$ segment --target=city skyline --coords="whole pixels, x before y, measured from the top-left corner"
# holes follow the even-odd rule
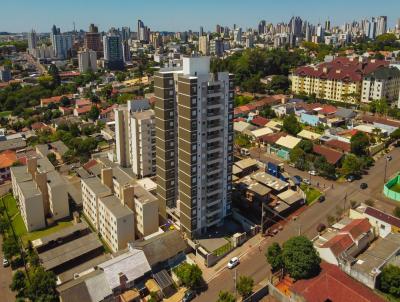
[[[197,32],[202,25],[205,31],[214,31],[216,24],[228,26],[235,24],[243,28],[255,28],[260,20],[265,19],[268,23],[287,22],[295,15],[314,23],[323,22],[328,19],[335,25],[340,25],[346,22],[382,15],[388,16],[388,27],[393,27],[397,19],[398,4],[393,0],[386,1],[385,5],[369,0],[364,1],[362,6],[358,3],[351,3],[341,0],[330,3],[324,3],[314,0],[309,0],[306,4],[290,0],[283,1],[278,3],[269,1],[253,0],[251,6],[244,2],[235,3],[225,0],[215,2],[205,0],[200,3],[184,3],[179,0],[175,0],[176,6],[157,0],[150,2],[128,3],[118,0],[111,3],[103,1],[83,1],[72,0],[66,3],[55,3],[51,1],[45,0],[39,4],[24,0],[16,3],[10,1],[2,5],[5,11],[18,12],[19,18],[10,17],[14,14],[6,14],[2,16],[0,31],[17,32],[27,32],[32,28],[39,32],[49,32],[52,24],[56,24],[63,31],[73,30],[74,26],[78,30],[87,30],[90,23],[96,23],[101,31],[105,31],[112,27],[130,26],[132,30],[136,28],[137,19],[142,19],[153,31],[183,31],[191,29]]]

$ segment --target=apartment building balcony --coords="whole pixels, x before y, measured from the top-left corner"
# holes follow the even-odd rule
[[[222,188],[218,185],[213,185],[209,190],[207,187],[207,199],[210,196],[221,193],[222,192]]]
[[[218,213],[219,215],[221,211],[221,209],[218,205],[217,207],[215,207],[211,209],[206,211],[206,217],[209,218],[213,218],[213,217],[218,215],[218,219],[219,217]]]
[[[209,177],[213,175],[218,174],[221,170],[220,166],[218,165],[214,165],[213,168],[207,168],[206,173],[207,177]]]
[[[221,203],[221,199],[217,194],[216,197],[212,197],[208,199],[207,198],[207,203],[206,207],[209,208],[210,206],[210,208],[216,205],[219,205]]]
[[[218,152],[211,152],[210,150],[209,154],[207,151],[207,160],[209,164],[214,163],[220,161],[221,161],[221,154]]]
[[[219,139],[217,140],[221,139],[221,132],[219,131],[209,131],[211,132],[207,132],[207,141],[210,142],[211,142],[211,140]]]
[[[219,215],[216,215],[210,218],[207,217],[206,223],[207,221],[207,227],[210,227],[215,225],[219,223],[220,222],[220,218]]]
[[[218,177],[207,178],[207,184],[210,185],[218,184],[221,180],[221,179],[218,174]]]

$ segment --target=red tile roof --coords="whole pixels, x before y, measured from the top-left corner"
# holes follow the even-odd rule
[[[17,161],[17,159],[16,152],[11,150],[7,150],[1,153],[0,154],[0,169],[7,168],[11,167],[13,163]]]
[[[49,98],[45,98],[41,99],[41,105],[47,105],[51,103],[59,103],[64,96],[68,98],[72,98],[74,96],[71,94],[66,95],[54,96]]]
[[[91,105],[87,105],[82,107],[76,108],[75,109],[78,114],[79,115],[87,113],[91,110],[92,106]]]
[[[325,301],[340,302],[384,302],[385,300],[381,298],[368,288],[355,280],[340,270],[337,266],[323,262],[321,264],[321,271],[319,275],[313,278],[304,280],[300,280],[296,282],[291,286],[290,290],[297,295],[304,297],[305,300],[309,302],[321,302]]]
[[[45,124],[41,122],[36,122],[32,124],[31,125],[32,130],[40,130],[48,128],[49,127]]]
[[[385,222],[389,224],[397,227],[400,228],[400,219],[391,215],[385,213],[375,208],[369,207],[367,207],[364,213],[375,218]]]
[[[353,245],[353,241],[350,235],[346,234],[338,234],[322,245],[322,248],[329,248],[336,257],[347,250],[349,248]]]
[[[347,82],[360,82],[364,76],[372,72],[381,67],[389,65],[389,62],[381,60],[370,60],[364,63],[359,62],[358,60],[354,58],[339,57],[330,62],[322,63],[316,66],[306,66],[300,67],[296,69],[295,74],[299,76],[305,76],[324,79],[331,80],[335,80]]]
[[[329,105],[323,105],[322,108],[323,109],[318,112],[321,113],[325,115],[327,115],[332,114],[337,112],[337,108],[335,106]]]
[[[332,140],[325,142],[325,145],[334,149],[340,150],[344,152],[350,152],[351,150],[351,145],[352,144],[348,143],[334,139],[335,140]]]
[[[363,234],[368,232],[371,228],[371,223],[370,225],[368,218],[363,218],[365,219],[355,219],[350,223],[340,230],[341,235],[342,234],[350,234],[354,241],[355,240]]]
[[[343,157],[343,153],[340,152],[323,146],[321,145],[314,145],[313,148],[313,152],[322,156],[325,157],[326,161],[331,164],[335,164]]]
[[[283,132],[279,132],[277,133],[269,134],[259,137],[258,140],[265,143],[274,144],[279,138],[287,136],[287,133]]]
[[[264,127],[269,121],[269,120],[261,116],[258,116],[254,118],[250,121],[250,123],[260,127]]]
[[[98,160],[92,159],[90,160],[83,165],[83,168],[87,170],[88,170],[99,163],[96,161]]]
[[[65,72],[60,72],[59,75],[61,77],[75,77],[80,75],[80,72],[72,71],[69,71]]]
[[[390,120],[385,118],[374,116],[365,115],[361,117],[361,119],[362,121],[370,123],[378,123],[388,125],[394,127],[400,127],[400,121],[396,120]]]
[[[89,105],[93,104],[92,103],[90,99],[79,99],[78,101],[77,99],[75,103],[76,107],[81,107]]]
[[[359,132],[357,129],[348,129],[350,130],[345,130],[341,132],[338,133],[338,135],[344,136],[348,136],[352,137],[353,136]]]

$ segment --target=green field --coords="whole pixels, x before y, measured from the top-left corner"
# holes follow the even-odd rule
[[[390,186],[390,190],[394,191],[395,192],[400,193],[400,184],[398,183],[397,183],[391,187]]]
[[[307,205],[310,205],[318,199],[322,194],[321,192],[314,188],[305,184],[301,184],[301,189],[305,192],[306,196],[306,201]]]
[[[17,205],[17,203],[13,196],[10,194],[8,194],[3,197],[4,204],[7,210],[10,217],[12,217],[18,213],[19,211]]]

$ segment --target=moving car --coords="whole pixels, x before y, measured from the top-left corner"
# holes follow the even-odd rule
[[[237,266],[237,264],[238,266],[240,262],[238,257],[233,257],[228,263],[227,267],[230,269],[231,269]]]
[[[321,195],[318,199],[319,202],[321,203],[325,201],[325,196],[323,195]]]
[[[311,185],[311,181],[307,178],[304,178],[303,180],[303,184],[304,183],[308,185]]]
[[[360,186],[361,189],[365,189],[368,188],[368,184],[366,183],[361,183]]]
[[[318,173],[314,170],[312,170],[308,172],[310,175],[316,176],[317,174]]]
[[[196,297],[196,293],[194,291],[190,290],[186,291],[182,300],[182,302],[187,302],[191,301]]]
[[[240,152],[242,156],[249,156],[250,154],[249,150],[246,148],[241,148]]]
[[[10,264],[8,260],[4,258],[3,261],[3,267],[6,267],[10,265]]]

